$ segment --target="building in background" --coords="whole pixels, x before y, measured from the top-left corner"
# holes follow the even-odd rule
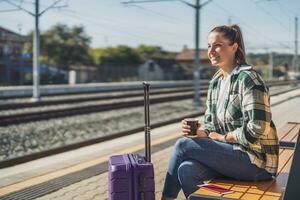
[[[193,79],[194,65],[195,51],[196,50],[187,48],[187,46],[184,46],[182,51],[179,53],[178,54],[175,59],[184,68],[189,79]],[[212,67],[209,59],[207,53],[207,49],[200,49],[200,54],[199,52],[200,60],[200,78],[203,79],[210,79],[216,71],[216,67]]]
[[[23,84],[26,73],[31,72],[27,69],[32,66],[31,60],[31,56],[23,53],[24,44],[30,40],[30,38],[11,31],[4,28],[0,26],[0,85],[16,85]]]
[[[0,85],[32,85],[32,77],[33,67],[32,54],[29,54],[24,51],[25,44],[31,42],[32,38],[27,36],[24,36],[4,28],[0,26]],[[67,83],[68,75],[66,71],[58,69],[54,67],[43,64],[40,64],[40,84],[54,84]]]
[[[75,66],[70,66],[69,70],[69,84],[73,85],[76,84],[84,83],[99,82],[101,81],[100,76],[100,75],[97,68],[93,66],[77,66],[73,65]]]
[[[149,59],[143,64],[138,67],[138,74],[139,80],[149,80],[153,81],[162,80],[183,80],[187,78],[186,76],[186,72],[184,69],[176,60],[172,59],[165,59],[159,58],[161,59]]]

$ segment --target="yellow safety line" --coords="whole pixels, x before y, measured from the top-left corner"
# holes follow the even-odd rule
[[[106,155],[92,160],[77,164],[73,166],[69,167],[49,173],[39,176],[23,181],[10,185],[0,188],[0,197],[29,187],[57,178],[74,172],[79,171],[98,164],[108,161],[108,160],[111,155]],[[144,144],[140,144],[135,146],[118,151],[114,153],[114,155],[118,155],[123,154],[130,153],[141,150],[144,148]],[[178,134],[173,134],[156,140],[152,142],[152,145],[155,145],[180,137],[180,134],[176,133]]]

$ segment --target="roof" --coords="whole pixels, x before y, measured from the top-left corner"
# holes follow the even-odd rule
[[[26,42],[30,40],[30,37],[22,35],[19,34],[4,28],[0,26],[0,40],[10,41],[21,42]]]
[[[187,61],[194,60],[195,52],[195,50],[193,49],[184,48],[176,57],[175,59],[178,60],[184,61],[183,60]],[[200,54],[199,52],[200,58],[201,60],[205,59],[209,59],[207,53],[207,49],[200,49]]]

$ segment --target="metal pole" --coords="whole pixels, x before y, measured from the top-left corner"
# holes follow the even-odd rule
[[[38,101],[40,100],[39,81],[40,83],[39,76],[39,62],[40,44],[39,23],[39,0],[36,0],[35,7],[35,13],[34,18],[35,16],[35,29],[34,33],[33,50],[34,54],[33,65],[33,94],[32,101]]]
[[[144,90],[144,106],[145,124],[145,154],[146,160],[147,162],[151,162],[151,153],[150,128],[150,116],[149,103],[150,105],[149,98],[149,92],[150,84],[147,82],[143,82]]]
[[[296,15],[295,20],[295,71],[297,76],[299,75],[298,72],[299,74],[298,61],[298,18]]]
[[[228,25],[231,25],[232,23],[232,22],[231,18],[228,18]]]
[[[274,65],[273,58],[273,52],[269,52],[269,80],[272,80],[273,78],[273,69]]]
[[[195,23],[195,54],[194,73],[194,106],[196,107],[200,107],[200,91],[199,93],[200,85],[200,72],[199,74],[200,59],[199,50],[200,42],[199,38],[200,38],[199,26],[200,22],[200,0],[196,0],[196,6],[195,4],[196,13],[195,18],[196,16]]]

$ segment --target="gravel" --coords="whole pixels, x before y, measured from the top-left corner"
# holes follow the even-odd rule
[[[5,127],[0,127],[0,160],[4,160],[30,154],[36,152],[44,151],[65,145],[80,142],[88,139],[97,138],[140,127],[144,125],[144,109],[141,105],[141,107],[126,109],[120,109],[111,111],[61,118],[16,125]],[[170,119],[195,113],[200,111],[194,108],[191,100],[184,100],[175,102],[151,105],[150,110],[151,123],[163,122]]]

